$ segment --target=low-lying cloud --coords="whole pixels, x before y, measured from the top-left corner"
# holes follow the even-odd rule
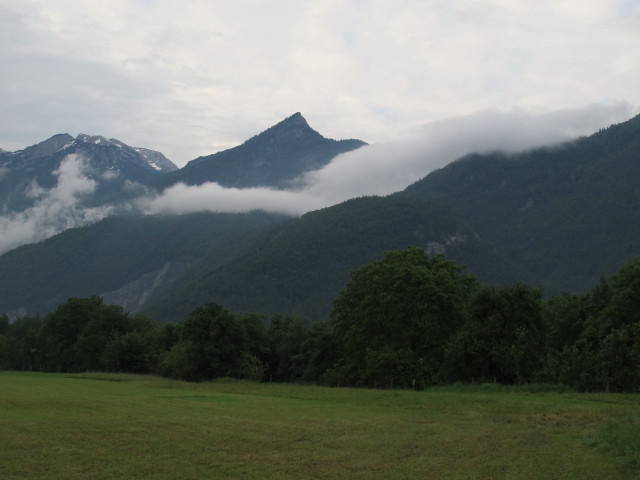
[[[249,188],[243,189],[223,187],[216,183],[210,182],[197,186],[188,186],[183,183],[179,183],[165,190],[160,196],[153,198],[144,198],[139,201],[140,208],[147,213],[175,213],[180,214],[198,211],[207,211],[237,213],[246,212],[259,209],[272,212],[295,215],[326,206],[326,202],[322,199],[304,191],[279,190],[267,188]]]
[[[215,183],[206,183],[198,186],[174,185],[155,198],[147,198],[140,202],[141,209],[149,213],[169,212],[182,213],[206,210],[220,212],[243,212],[258,209],[295,215],[329,206],[354,197],[368,195],[385,195],[401,190],[430,173],[467,154],[493,151],[516,152],[542,146],[553,145],[590,133],[614,123],[628,119],[632,108],[624,102],[610,105],[593,105],[580,109],[563,110],[540,114],[533,114],[520,110],[506,112],[486,111],[428,124],[414,131],[412,138],[391,143],[367,146],[338,156],[323,168],[306,174],[299,179],[295,190],[278,190],[267,188],[252,188],[246,189],[224,188]]]
[[[42,188],[34,181],[27,195],[35,199],[34,205],[22,211],[13,213],[0,217],[0,254],[21,245],[42,240],[67,229],[97,221],[111,214],[111,207],[86,208],[81,206],[81,200],[95,191],[96,182],[85,175],[86,164],[83,158],[74,154],[65,157],[57,170],[53,172],[57,179],[57,183],[54,188],[47,190]]]

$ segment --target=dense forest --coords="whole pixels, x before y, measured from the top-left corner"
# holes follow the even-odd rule
[[[70,298],[45,316],[25,315],[10,322],[6,315],[0,317],[0,368],[52,372],[104,371],[157,374],[195,382],[229,376],[262,381],[305,382],[336,386],[363,386],[383,388],[424,388],[432,385],[458,382],[543,383],[561,384],[581,391],[637,392],[640,388],[640,256],[584,294],[563,294],[545,300],[542,290],[522,283],[500,286],[482,284],[462,266],[440,255],[428,256],[422,248],[410,247],[390,252],[352,272],[349,282],[336,298],[327,320],[313,323],[303,317],[286,314],[266,316],[255,313],[236,314],[213,302],[196,308],[180,322],[161,324],[146,314],[127,314],[121,307],[105,304],[100,297]]]
[[[559,146],[539,148],[514,154],[497,152],[469,155],[431,173],[398,194],[419,198],[446,205],[477,235],[494,246],[506,260],[519,267],[519,279],[533,285],[544,285],[546,295],[564,292],[584,292],[594,287],[600,274],[611,275],[640,251],[640,191],[638,184],[640,171],[640,115],[625,122],[611,126],[592,135]]]

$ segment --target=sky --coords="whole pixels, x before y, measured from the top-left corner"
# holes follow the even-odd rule
[[[460,0],[453,2],[429,0],[108,0],[0,0],[0,148],[13,151],[42,141],[57,133],[104,135],[134,146],[159,150],[180,167],[193,158],[232,147],[296,112],[301,112],[313,128],[329,138],[357,138],[378,146],[378,152],[403,142],[421,146],[424,137],[461,122],[473,138],[478,119],[510,123],[510,119],[563,119],[562,133],[584,134],[640,113],[640,0]],[[309,186],[326,185],[317,177],[307,179]]]

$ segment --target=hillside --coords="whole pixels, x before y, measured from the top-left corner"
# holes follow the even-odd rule
[[[404,191],[401,195],[429,200],[449,205],[481,238],[493,244],[512,263],[522,266],[527,274],[523,280],[546,286],[548,293],[563,291],[580,292],[590,288],[601,276],[613,273],[624,263],[640,253],[640,115],[628,121],[612,126],[593,135],[558,147],[537,149],[516,155],[493,154],[468,156],[430,174]]]
[[[253,310],[262,313],[286,312],[299,314],[316,320],[325,319],[335,298],[347,282],[350,272],[371,260],[380,258],[385,251],[400,249],[410,245],[422,247],[431,254],[444,254],[448,257],[468,266],[468,270],[488,282],[515,281],[518,277],[517,269],[503,260],[490,245],[477,239],[474,233],[454,216],[448,208],[415,199],[387,197],[366,197],[352,200],[288,221],[262,237],[234,259],[215,268],[182,289],[144,306],[143,310],[164,321],[183,319],[193,308],[209,301],[217,301],[235,311]]]
[[[110,294],[110,298],[133,308],[139,304],[141,298],[160,293],[180,283],[182,275],[192,278],[203,264],[210,268],[229,258],[258,232],[285,218],[256,211],[250,214],[224,214],[202,213],[178,216],[132,216],[110,217],[93,225],[69,230],[36,244],[22,246],[0,256],[0,312],[8,312],[12,317],[20,312],[47,313],[69,297]]]

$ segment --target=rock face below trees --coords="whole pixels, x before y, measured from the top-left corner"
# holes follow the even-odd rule
[[[188,268],[189,264],[177,261],[170,261],[161,268],[152,272],[146,273],[137,279],[116,290],[104,293],[101,296],[105,303],[119,305],[127,312],[136,312],[152,296],[161,294],[170,288]]]

